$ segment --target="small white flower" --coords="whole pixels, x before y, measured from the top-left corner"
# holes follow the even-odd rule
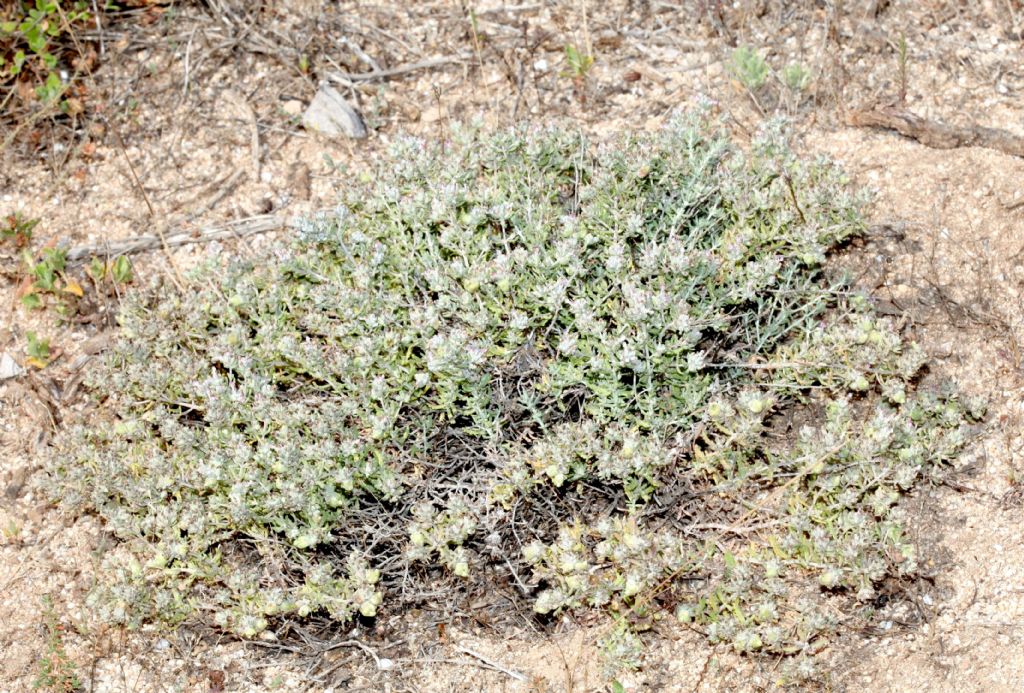
[[[575,353],[578,342],[578,336],[571,332],[565,332],[561,338],[557,346],[559,352],[566,355],[571,355]]]
[[[616,242],[609,246],[608,255],[605,262],[605,266],[608,272],[614,274],[618,273],[625,266],[624,247],[621,243]]]

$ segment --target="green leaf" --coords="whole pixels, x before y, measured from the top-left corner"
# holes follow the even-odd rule
[[[89,275],[94,281],[99,282],[105,277],[107,270],[106,263],[99,258],[93,257],[91,260],[89,265],[86,270]]]
[[[31,51],[37,54],[42,53],[45,49],[47,42],[45,34],[37,27],[33,27],[26,35],[26,41]]]
[[[576,46],[568,43],[565,47],[566,60],[569,67],[568,76],[576,78],[585,76],[587,72],[593,64],[594,60],[593,56],[582,54]]]
[[[41,298],[36,292],[30,292],[21,297],[21,302],[23,306],[29,309],[39,309],[43,307],[43,303]]]
[[[623,684],[617,680],[613,680],[611,688],[613,693],[626,693],[626,690]]]
[[[64,270],[66,266],[67,254],[65,250],[61,248],[48,248],[43,250],[43,259],[48,265],[58,271]]]
[[[36,89],[36,91],[40,98],[45,101],[52,101],[58,99],[63,90],[63,85],[59,77],[56,72],[50,72],[45,83]]]
[[[28,356],[44,363],[48,362],[50,354],[50,344],[48,339],[39,337],[35,332],[31,331],[26,332],[27,343],[26,352]]]
[[[35,277],[34,285],[38,288],[47,291],[53,291],[55,284],[56,274],[53,268],[44,262],[39,262],[33,269],[33,273]]]
[[[114,282],[120,284],[124,284],[130,282],[133,276],[131,263],[127,257],[122,255],[116,258],[111,265],[111,276]]]

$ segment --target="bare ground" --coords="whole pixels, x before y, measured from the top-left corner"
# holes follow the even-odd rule
[[[2,154],[0,210],[40,219],[39,242],[101,243],[152,231],[149,208],[172,229],[266,213],[290,216],[329,206],[350,177],[400,132],[443,138],[455,121],[479,117],[492,128],[513,122],[569,122],[603,138],[624,130],[656,129],[670,113],[701,97],[712,98],[737,139],[747,138],[767,114],[789,114],[800,151],[838,157],[858,183],[875,189],[871,233],[841,257],[883,309],[907,316],[912,334],[933,357],[929,378],[949,378],[990,400],[989,425],[979,442],[944,483],[917,490],[903,506],[922,553],[923,579],[895,587],[873,617],[827,645],[804,688],[843,691],[1017,691],[1024,680],[1024,541],[1020,533],[1024,439],[1021,357],[1024,232],[1024,159],[981,148],[933,149],[891,133],[846,127],[847,109],[899,101],[922,116],[964,125],[981,124],[1024,135],[1021,3],[1016,0],[841,3],[749,1],[715,11],[716,2],[545,2],[517,4],[428,2],[332,3],[283,0],[259,3],[157,4],[147,19],[104,29],[102,67],[88,79],[94,108],[74,126],[50,129],[35,149],[17,143]],[[22,359],[26,330],[43,332],[62,353],[47,367],[0,385],[0,691],[31,690],[48,647],[42,597],[50,596],[65,644],[87,691],[423,690],[605,690],[597,641],[602,622],[568,620],[544,632],[531,623],[491,625],[485,605],[471,614],[448,605],[335,636],[335,649],[245,645],[201,631],[123,633],[96,622],[82,605],[100,557],[112,544],[95,519],[66,519],[46,501],[38,468],[49,433],[68,408],[82,405],[73,383],[110,324],[99,305],[91,322],[62,325],[51,311],[28,313],[17,305],[18,278],[9,271],[0,283],[0,349]],[[773,689],[785,662],[738,657],[677,624],[653,631],[642,670],[622,679],[627,690],[703,691]],[[294,102],[308,103],[323,74],[393,68],[445,56],[447,64],[357,83],[346,91],[372,128],[367,141],[327,141],[297,126]],[[750,95],[726,71],[733,43],[758,47],[777,70],[793,60],[810,67],[815,79],[800,96],[775,87]],[[283,233],[136,256],[136,274],[175,273],[208,255],[286,242]],[[564,76],[564,45],[591,44],[597,61],[584,80]],[[908,45],[905,83],[898,58],[901,35]]]

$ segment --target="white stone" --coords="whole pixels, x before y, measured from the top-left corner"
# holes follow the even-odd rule
[[[320,88],[301,119],[305,128],[332,138],[343,136],[359,139],[367,137],[367,131],[361,115],[334,89],[328,85],[324,84]]]
[[[7,352],[3,352],[0,356],[0,381],[5,380],[19,376],[24,370]]]

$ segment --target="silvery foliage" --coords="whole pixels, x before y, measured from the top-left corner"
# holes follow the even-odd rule
[[[293,247],[254,262],[205,269],[193,294],[154,290],[129,298],[122,311],[120,343],[90,384],[111,420],[66,435],[52,465],[64,503],[98,513],[123,542],[91,600],[110,619],[126,623],[197,618],[250,638],[288,618],[320,613],[342,621],[410,603],[431,583],[485,587],[504,581],[532,592],[536,612],[602,607],[629,624],[668,611],[741,651],[806,652],[818,634],[835,626],[836,604],[869,603],[881,579],[915,571],[916,556],[893,511],[902,493],[966,443],[965,420],[980,414],[953,395],[914,392],[924,355],[863,299],[822,273],[827,252],[862,229],[861,201],[829,162],[796,160],[774,125],[741,152],[698,114],[678,118],[657,135],[631,136],[601,147],[559,129],[482,134],[469,128],[441,147],[399,138],[381,168],[333,211],[307,221]],[[618,631],[608,649],[634,652],[637,636]]]

